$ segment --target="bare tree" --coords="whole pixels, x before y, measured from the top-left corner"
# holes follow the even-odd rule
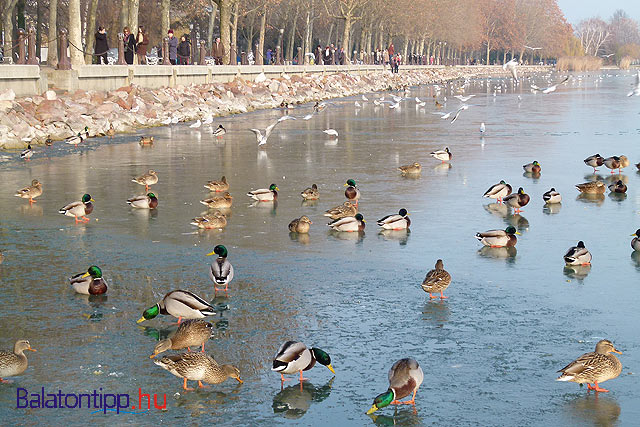
[[[97,8],[98,4],[98,0],[90,0],[88,14],[87,18],[86,33],[86,44],[85,51],[87,52],[85,55],[85,63],[92,64],[92,57],[91,53],[94,46],[95,39],[96,23]]]
[[[48,40],[48,49],[47,62],[48,66],[53,67],[57,67],[57,41],[56,43],[57,35],[57,0],[50,0],[49,5],[49,17]]]
[[[578,24],[576,33],[580,40],[585,53],[592,56],[597,56],[600,49],[610,36],[610,32],[606,22],[599,18],[592,18],[582,21]]]
[[[371,0],[324,0],[325,7],[328,15],[333,18],[339,19],[344,21],[343,33],[341,42],[341,46],[344,50],[346,60],[350,60],[350,36],[353,23],[362,18],[363,10]]]
[[[12,60],[15,59],[13,53],[14,52],[13,45],[14,44],[13,37],[13,20],[14,10],[17,4],[17,0],[5,0],[2,9],[0,9],[2,12],[2,27],[4,31],[5,42],[4,47],[4,57],[10,57]]]
[[[70,57],[72,66],[76,67],[84,64],[84,54],[78,49],[82,46],[81,33],[81,23],[80,4],[80,0],[69,0],[69,29]]]

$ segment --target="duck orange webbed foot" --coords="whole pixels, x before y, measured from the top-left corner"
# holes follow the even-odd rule
[[[209,388],[209,386],[205,385],[203,385],[201,381],[198,381],[198,384],[199,388]]]

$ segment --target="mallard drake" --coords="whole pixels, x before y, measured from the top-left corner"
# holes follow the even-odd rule
[[[543,201],[547,204],[554,204],[561,203],[562,199],[562,197],[559,192],[558,192],[552,187],[551,189],[543,194]]]
[[[214,292],[217,296],[217,291],[222,290],[227,293],[228,289],[228,285],[234,277],[234,271],[233,267],[227,258],[228,252],[224,245],[217,245],[212,252],[207,254],[207,256],[218,255],[215,261],[210,265],[209,272],[209,277],[214,284]]]
[[[144,209],[153,209],[157,208],[158,204],[158,200],[154,193],[151,192],[146,195],[135,196],[127,200],[128,204],[135,208]]]
[[[28,198],[30,203],[35,203],[35,198],[40,196],[43,192],[42,185],[38,180],[34,179],[31,183],[31,185],[23,188],[15,192],[15,196],[22,198]]]
[[[288,228],[291,232],[302,233],[308,233],[311,225],[313,224],[311,220],[306,216],[303,215],[299,218],[294,219],[289,223]]]
[[[345,189],[345,196],[347,199],[349,201],[357,206],[358,206],[358,202],[360,197],[360,192],[356,185],[356,181],[352,179],[348,179],[344,185],[348,188]]]
[[[286,341],[279,349],[274,357],[271,370],[281,374],[281,382],[286,381],[283,374],[291,374],[300,373],[300,382],[306,380],[303,376],[302,372],[312,369],[316,362],[327,367],[335,375],[335,371],[331,364],[331,357],[324,351],[315,347],[308,349],[302,342],[290,341]]]
[[[145,310],[141,318],[136,321],[138,323],[155,318],[158,314],[169,315],[178,318],[178,325],[183,318],[188,319],[199,319],[216,314],[213,307],[202,298],[186,290],[175,290],[166,294],[161,302],[157,303],[153,306]]]
[[[149,186],[152,185],[156,184],[158,182],[158,178],[156,172],[153,170],[149,170],[148,172],[140,176],[133,178],[132,181],[140,185],[144,185],[145,187],[145,191],[149,191]]]
[[[77,274],[68,279],[74,290],[78,293],[88,295],[100,295],[106,293],[108,287],[106,282],[102,277],[102,272],[100,268],[96,266],[90,266],[86,272]]]
[[[319,198],[319,193],[317,185],[314,182],[311,187],[307,188],[303,191],[301,193],[302,198],[305,200],[318,200]]]
[[[327,225],[334,230],[344,232],[360,232],[364,231],[365,227],[365,221],[360,213],[359,213],[354,216],[345,217],[332,221]]]
[[[615,169],[617,169],[620,171],[621,164],[621,160],[620,157],[616,156],[612,156],[607,158],[604,160],[604,165],[609,169],[611,169],[611,174],[615,173]]]
[[[444,149],[435,151],[430,153],[431,156],[437,159],[442,161],[442,163],[448,162],[452,159],[452,154],[447,146]]]
[[[407,404],[415,405],[415,397],[418,390],[424,379],[424,374],[418,362],[412,358],[404,358],[395,362],[388,373],[389,387],[387,391],[377,396],[367,414],[371,414],[380,409],[390,405]],[[399,401],[399,399],[412,395],[412,399],[407,401]]]
[[[590,265],[592,258],[591,253],[586,249],[583,241],[579,241],[576,246],[569,248],[564,257],[565,263],[568,265]]]
[[[420,163],[416,162],[415,163],[408,165],[401,166],[397,168],[401,173],[404,177],[404,175],[413,174],[417,174],[421,173],[421,167]]]
[[[96,201],[88,194],[84,194],[81,200],[68,204],[60,209],[59,213],[67,216],[74,217],[76,223],[81,222],[79,221],[89,222],[89,218],[87,218],[87,215],[91,214],[94,206],[91,202]],[[78,216],[82,218],[82,220],[78,220]]]
[[[443,291],[450,285],[451,280],[451,276],[444,268],[442,260],[438,259],[435,265],[435,268],[429,271],[422,283],[422,289],[429,294],[430,299],[437,298],[431,294],[439,292],[441,293],[440,299],[444,299],[449,298],[443,295]]]
[[[593,390],[597,392],[608,392],[608,390],[599,387],[599,383],[616,378],[620,375],[623,366],[616,356],[611,353],[623,354],[617,350],[611,341],[603,339],[596,344],[595,351],[584,354],[560,370],[561,375],[557,379],[557,381],[568,381],[582,384],[586,383],[589,390]],[[596,386],[591,386],[592,382]]]
[[[503,180],[500,181],[500,182],[490,187],[482,196],[488,198],[497,199],[497,203],[502,203],[503,198],[511,194],[512,192],[512,187]]]
[[[141,136],[139,142],[140,145],[153,145],[154,141],[154,137],[152,136]]]
[[[520,187],[517,193],[511,194],[503,198],[504,203],[509,206],[515,209],[515,213],[520,213],[522,207],[526,206],[530,200],[530,196],[524,192],[523,188]]]
[[[399,210],[398,214],[389,215],[384,217],[377,221],[377,224],[384,229],[393,230],[401,230],[409,228],[411,224],[411,219],[410,221],[409,215],[406,209],[403,208]]]
[[[576,185],[575,187],[582,193],[589,194],[604,194],[606,189],[604,183],[600,181],[591,181],[593,182],[588,182]]]
[[[221,124],[213,131],[213,135],[216,137],[221,137],[226,134],[226,130]]]
[[[159,360],[155,360],[154,363],[159,366],[168,371],[179,378],[183,378],[183,389],[187,391],[192,391],[195,389],[187,387],[187,380],[198,381],[199,388],[205,388],[202,382],[213,384],[220,384],[230,377],[235,379],[240,383],[244,382],[240,378],[240,371],[235,367],[231,365],[219,365],[210,355],[203,353],[183,353],[181,354],[163,357]]]
[[[114,128],[112,123],[110,123],[109,126],[110,127],[106,130],[105,134],[110,140],[115,134],[115,128]]]
[[[534,162],[523,165],[523,168],[525,172],[535,174],[539,174],[541,171],[541,167],[538,162],[539,161],[532,161]]]
[[[225,176],[222,176],[220,180],[218,181],[215,180],[209,181],[203,186],[208,189],[212,192],[219,192],[228,191],[229,189],[229,185]]]
[[[355,216],[358,212],[357,206],[348,201],[336,207],[330,209],[325,212],[324,216],[329,217],[334,220],[351,216]]]
[[[180,350],[186,348],[191,351],[190,347],[197,347],[202,346],[202,352],[204,352],[205,343],[209,340],[212,334],[213,328],[212,324],[201,319],[190,319],[181,323],[174,334],[169,338],[162,340],[155,346],[153,354],[148,357],[153,358],[164,351],[173,350]]]
[[[227,191],[223,196],[207,198],[199,202],[211,209],[226,209],[231,208],[233,199],[231,195]]]
[[[260,189],[248,192],[246,195],[257,201],[265,201],[263,202],[276,201],[278,194],[277,192],[279,189],[275,184],[271,184],[268,189]]]
[[[598,171],[596,168],[601,166],[604,164],[604,160],[606,160],[599,154],[595,154],[584,159],[584,163],[588,166],[593,167],[594,171],[594,173]]]
[[[617,182],[608,186],[609,191],[613,193],[626,193],[627,191],[627,187],[622,180],[618,180]]]
[[[220,229],[225,228],[227,224],[227,220],[225,216],[219,211],[214,211],[213,213],[193,218],[191,224],[199,228],[206,229]]]
[[[498,247],[512,247],[516,245],[517,239],[516,234],[520,235],[513,226],[509,226],[504,230],[497,229],[476,233],[475,237],[485,246],[497,248]]]
[[[29,161],[32,156],[33,156],[34,152],[32,149],[30,143],[27,148],[21,152],[20,157],[21,158],[27,160],[25,161]]]
[[[86,138],[82,133],[78,132],[76,135],[68,137],[65,139],[65,143],[70,144],[77,146],[78,144],[83,142]],[[87,129],[89,128],[84,128]],[[86,131],[85,134],[87,133]]]
[[[640,251],[640,229],[639,229],[632,235],[634,238],[631,242],[631,247],[636,251]]]
[[[10,381],[4,380],[3,377],[7,377],[19,375],[27,369],[28,365],[28,360],[24,353],[25,350],[32,351],[37,351],[31,347],[28,340],[18,340],[14,346],[13,352],[0,351],[0,383],[10,383]]]

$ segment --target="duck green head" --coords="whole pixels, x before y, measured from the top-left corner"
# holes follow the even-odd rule
[[[217,255],[224,258],[228,256],[228,252],[225,246],[223,245],[217,245],[212,252],[207,254],[207,256],[216,255]]]
[[[501,179],[500,184],[505,185],[506,185],[506,183],[503,179],[502,181]]]
[[[355,215],[355,219],[364,223],[366,222],[363,217],[362,214],[359,213]]]
[[[327,367],[331,372],[335,374],[335,371],[331,364],[331,359],[329,355],[324,351],[318,348],[312,347],[311,352],[316,361],[321,364]]]
[[[637,229],[635,233],[630,236],[636,237],[640,237],[640,229]]]
[[[533,164],[533,165],[537,165],[535,166],[539,165],[539,162],[538,161],[534,161]]]
[[[137,320],[137,323],[140,323],[146,320],[150,320],[156,317],[160,312],[160,308],[159,304],[155,304],[155,305],[149,308],[144,311],[141,318]]]
[[[147,197],[152,198],[157,198],[155,194],[153,193],[149,193],[148,192]]]
[[[512,226],[508,226],[505,230],[505,232],[509,235],[517,234],[519,235],[522,233],[517,232],[517,230]]]
[[[407,210],[404,208],[403,208],[399,210],[399,215],[403,217],[404,217],[409,215]]]
[[[82,200],[82,202],[86,204],[87,203],[94,201],[96,201],[88,194],[84,194],[81,200]]]
[[[371,414],[380,409],[389,405],[394,399],[394,393],[392,389],[388,389],[386,392],[379,395],[375,397],[373,404],[370,409],[366,413],[367,415]]]
[[[95,279],[96,278],[101,278],[102,276],[102,272],[100,268],[96,266],[92,266],[88,268],[87,273],[85,273],[81,278],[85,278],[90,276]]]
[[[525,194],[524,190],[521,186],[518,191],[518,194]]]
[[[356,187],[356,183],[355,180],[351,179],[348,179],[345,184],[344,186],[347,186]]]
[[[89,130],[88,126],[85,126],[84,129],[85,132],[88,132]]]
[[[269,188],[270,191],[277,191],[280,189],[275,185],[277,184],[271,184]]]

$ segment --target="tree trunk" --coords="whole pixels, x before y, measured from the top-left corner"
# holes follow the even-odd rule
[[[208,22],[207,37],[207,45],[209,49],[213,46],[213,39],[215,24],[215,20],[217,12],[217,5],[211,0],[210,1],[210,5],[212,10],[209,16]]]
[[[342,46],[344,50],[345,62],[349,61],[351,57],[349,38],[350,40],[350,34],[352,23],[352,17],[349,15],[347,15],[344,20],[343,38],[342,42]]]
[[[216,0],[220,11],[220,34],[221,42],[225,49],[225,54],[223,58],[223,64],[229,64],[230,60],[230,34],[231,12],[232,0]]]
[[[12,48],[14,43],[13,36],[13,19],[14,11],[17,1],[18,0],[6,0],[7,2],[6,6],[2,11],[3,15],[2,22],[2,27],[4,31],[5,37],[4,51],[4,56],[11,58],[12,62],[15,60],[14,50]]]
[[[123,31],[123,28],[129,25],[129,0],[121,0],[120,3],[120,7],[119,24],[120,24],[117,32],[119,33]]]
[[[86,30],[86,43],[85,52],[92,52],[94,48],[95,37],[96,27],[96,16],[97,12],[98,0],[90,0],[89,13],[88,11]],[[92,64],[92,54],[85,54],[85,63]]]
[[[489,41],[487,41],[486,56],[486,65],[490,65],[490,45]]]
[[[138,18],[139,4],[139,0],[130,0],[128,13],[129,17],[128,20],[131,33],[137,38],[138,28]],[[194,48],[192,45],[192,49]]]
[[[260,20],[259,40],[258,43],[258,54],[256,59],[256,63],[260,65],[264,65],[264,47],[266,27],[266,14],[267,16],[266,3],[263,9]]]
[[[299,12],[297,8],[296,9],[291,26],[290,31],[286,57],[288,61],[292,61],[294,54],[295,37]]]
[[[331,40],[333,33],[333,31],[335,23],[333,22],[331,22],[331,23],[327,39],[326,45],[330,45],[331,44]]]
[[[233,15],[231,27],[230,46],[235,46],[235,52],[236,58],[231,58],[231,50],[230,53],[230,60],[229,65],[233,61],[237,60],[238,53],[237,36],[238,25],[239,13],[238,9],[239,7],[239,1],[236,1],[233,6],[232,11],[232,15]],[[237,62],[233,62],[233,64],[237,64]]]
[[[310,40],[311,18],[311,12],[312,11],[308,10],[306,15],[305,26],[305,31],[303,39],[303,45],[302,54],[304,55],[303,60],[303,64],[308,64],[308,57],[306,53],[314,51],[313,46],[310,45]]]
[[[81,34],[81,23],[80,4],[80,0],[69,0],[69,39],[70,47],[69,45],[71,63],[72,67],[77,67],[84,64],[84,56],[82,52],[77,49],[82,47]]]
[[[165,37],[167,37],[168,31],[170,28],[170,10],[171,0],[161,0],[161,45]]]
[[[57,37],[57,0],[49,0],[49,14],[48,43],[48,48],[47,65],[51,67],[57,67],[57,41],[55,40]]]
[[[37,12],[36,31],[36,56],[42,60],[41,55],[42,34],[43,22],[42,0],[37,0],[37,9],[36,14]]]
[[[408,37],[405,37],[403,42],[403,46],[402,51],[403,59],[406,59],[408,51],[409,45],[409,41]]]

